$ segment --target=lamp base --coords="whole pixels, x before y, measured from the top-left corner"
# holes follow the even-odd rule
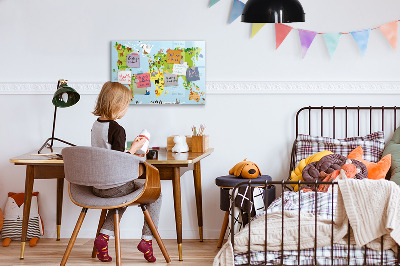
[[[60,139],[59,138],[55,138],[51,137],[52,138],[48,138],[38,151],[38,154],[40,154],[42,150],[46,147],[46,148],[50,148],[51,152],[53,152],[53,147],[52,147],[54,139],[55,140],[56,140],[69,145],[72,146],[76,146],[76,145]],[[51,144],[48,143],[51,141]]]

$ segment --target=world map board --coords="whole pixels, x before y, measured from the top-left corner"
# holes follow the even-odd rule
[[[188,104],[192,105],[201,104],[205,104],[205,41],[111,41],[111,81],[117,81],[125,85],[131,90],[133,98],[131,104]]]

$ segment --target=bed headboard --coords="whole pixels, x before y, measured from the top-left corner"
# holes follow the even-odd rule
[[[392,134],[398,125],[397,117],[399,117],[396,112],[400,111],[400,107],[393,106],[389,107],[383,106],[379,107],[371,106],[367,107],[341,106],[332,106],[328,107],[320,106],[318,107],[312,106],[300,108],[296,115],[296,137],[300,134],[306,134],[316,136],[322,136],[336,138],[341,138],[361,136],[377,131],[383,131],[386,140],[390,138]],[[295,162],[295,144],[294,142],[291,157],[290,172],[296,167]]]

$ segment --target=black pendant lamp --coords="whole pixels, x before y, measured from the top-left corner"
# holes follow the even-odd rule
[[[244,7],[241,21],[249,23],[282,23],[301,22],[305,22],[305,14],[303,8],[301,4],[298,0],[248,0]]]

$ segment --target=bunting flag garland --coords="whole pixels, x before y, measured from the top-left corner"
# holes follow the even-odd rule
[[[278,49],[278,48],[290,32],[292,29],[293,28],[284,24],[279,23],[275,23],[276,41],[276,49]]]
[[[253,38],[266,23],[253,23],[252,26],[252,31],[251,38]]]
[[[302,48],[302,58],[304,58],[307,52],[315,37],[317,33],[318,32],[309,31],[300,29],[298,30],[299,32],[300,40]]]
[[[398,20],[396,20],[391,22],[375,27],[358,31],[326,33],[295,28],[281,23],[275,23],[276,47],[277,50],[292,30],[298,30],[302,49],[302,58],[304,58],[306,54],[317,34],[323,36],[330,57],[333,58],[338,46],[341,36],[344,35],[351,34],[362,54],[365,55],[368,45],[370,33],[373,30],[380,30],[395,51],[397,48]],[[229,24],[231,24],[241,16],[245,6],[244,0],[230,0],[233,2],[231,12],[229,18]],[[252,23],[252,28],[251,39],[264,27],[266,23]],[[211,7],[221,0],[209,0],[209,7]]]
[[[366,30],[359,31],[355,31],[351,32],[352,35],[357,44],[361,51],[364,56],[367,48],[370,33],[370,29],[364,29]]]
[[[231,14],[229,21],[229,23],[231,23],[235,20],[240,16],[241,16],[243,10],[245,5],[244,3],[238,0],[233,0],[233,4]]]
[[[221,0],[210,0],[209,8],[210,7],[211,7],[215,4]]]
[[[335,51],[336,51],[339,41],[340,38],[342,34],[340,33],[325,33],[323,35],[325,42],[326,45],[331,58],[333,57]]]
[[[392,21],[394,22],[387,23],[378,27],[379,29],[383,34],[395,51],[397,47],[397,39],[398,25],[398,21]]]

